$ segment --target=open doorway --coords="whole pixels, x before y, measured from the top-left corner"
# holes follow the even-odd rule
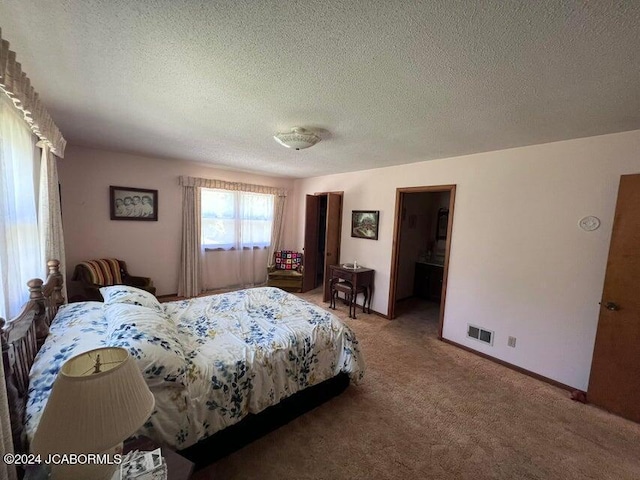
[[[442,339],[442,332],[451,239],[455,193],[455,184],[438,186],[403,188],[397,189],[390,290],[388,315],[391,320],[399,315],[414,311],[437,323],[437,336]]]
[[[305,214],[304,263],[303,292],[310,291],[322,285],[323,289],[323,301],[329,301],[329,266],[337,264],[340,256],[340,244],[342,209],[342,192],[323,192],[306,196]]]

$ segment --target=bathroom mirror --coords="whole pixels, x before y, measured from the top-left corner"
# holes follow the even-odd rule
[[[437,221],[436,236],[436,240],[446,240],[447,236],[448,222],[449,210],[446,208],[441,208],[438,210]]]

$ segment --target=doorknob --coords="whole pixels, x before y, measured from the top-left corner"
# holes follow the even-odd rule
[[[620,308],[616,303],[612,302],[606,302],[605,304],[605,308],[611,311],[616,311],[620,309]]]

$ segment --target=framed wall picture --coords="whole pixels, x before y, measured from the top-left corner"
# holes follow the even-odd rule
[[[447,236],[448,222],[449,210],[445,208],[440,208],[438,212],[437,219],[437,223],[436,240],[446,240]]]
[[[158,221],[158,190],[145,189],[130,187],[110,186],[110,204],[111,220],[127,220]]]
[[[352,213],[352,224],[351,235],[352,237],[376,240],[378,239],[378,233],[379,211],[370,211],[354,210]]]

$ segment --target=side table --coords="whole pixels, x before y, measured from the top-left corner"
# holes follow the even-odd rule
[[[146,451],[151,451],[160,448],[167,466],[168,480],[189,480],[194,470],[194,463],[190,461],[168,447],[158,443],[146,436],[140,436],[124,444],[123,452],[126,453],[133,450]]]
[[[373,284],[374,270],[365,267],[349,268],[339,265],[330,265],[330,288],[332,297],[331,302],[331,308],[335,308],[335,302],[333,288],[335,283],[341,280],[348,282],[350,288],[349,317],[356,319],[356,296],[358,292],[363,292],[365,296],[362,307],[365,313],[365,306],[370,314],[371,312],[371,301],[373,293]]]

